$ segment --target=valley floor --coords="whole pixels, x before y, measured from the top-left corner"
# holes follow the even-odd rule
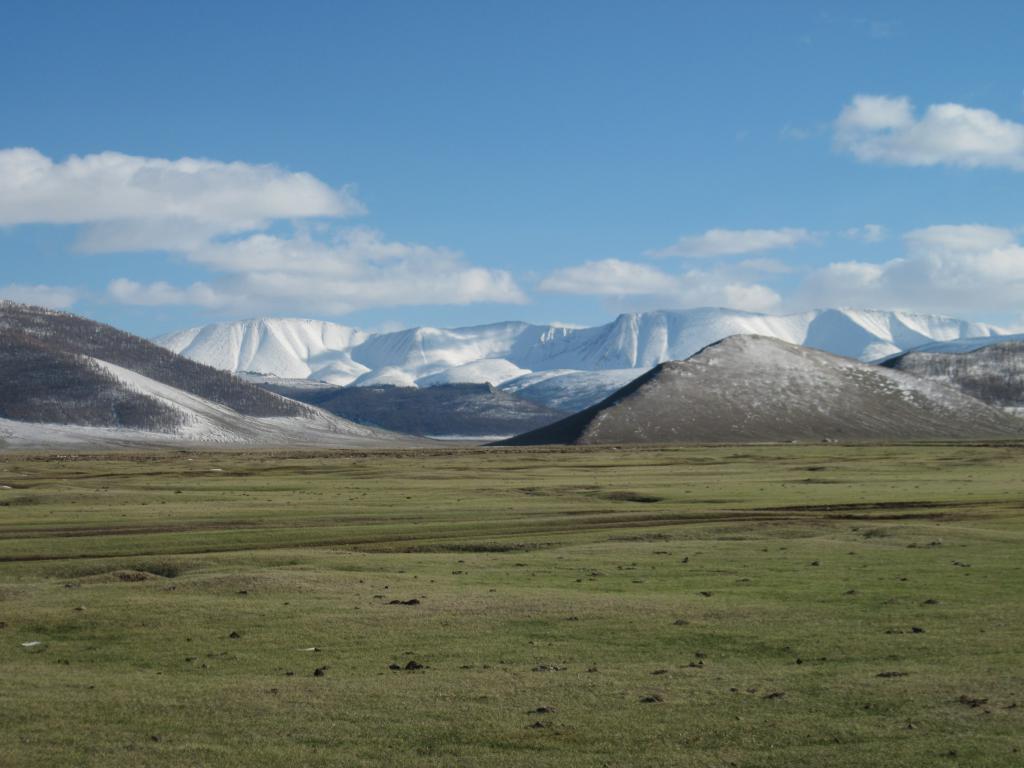
[[[787,766],[1024,766],[1024,479],[1021,444],[739,446],[674,448],[348,452],[155,453],[0,457],[0,766]]]

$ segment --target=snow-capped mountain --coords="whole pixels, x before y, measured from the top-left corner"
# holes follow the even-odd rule
[[[875,360],[931,342],[1000,335],[1000,328],[946,317],[898,312],[826,309],[788,315],[773,315],[704,307],[700,309],[623,314],[609,324],[585,329],[511,322],[452,329],[421,327],[391,333],[369,334],[349,327],[321,321],[289,319],[260,319],[211,325],[161,336],[156,342],[187,357],[229,371],[268,374],[284,378],[311,378],[337,384],[419,386],[456,382],[486,383],[515,390],[521,395],[555,407],[584,406],[601,399],[626,381],[664,361],[685,359],[710,344],[732,335],[759,335],[863,360]],[[590,380],[578,373],[620,371]],[[558,372],[541,380],[528,377],[538,372]]]
[[[914,347],[907,351],[915,353],[940,354],[963,354],[977,351],[989,346],[1011,342],[1024,342],[1024,333],[1001,335],[992,335],[981,337],[968,337],[949,340],[933,341]]]
[[[197,361],[225,371],[264,373],[283,378],[326,380],[336,383],[348,383],[371,369],[353,362],[347,351],[367,341],[368,335],[356,329],[325,321],[290,319],[261,319],[203,326],[165,335],[155,340],[159,345]]]

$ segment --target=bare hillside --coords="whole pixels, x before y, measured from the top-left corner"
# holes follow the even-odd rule
[[[1024,436],[1024,422],[947,385],[769,338],[753,336],[734,336],[709,346],[686,361],[663,363],[592,408],[541,429],[514,438],[506,444],[521,445],[554,443],[581,444],[760,442],[799,440],[849,440],[944,439]]]

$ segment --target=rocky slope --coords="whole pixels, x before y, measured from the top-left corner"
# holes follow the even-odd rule
[[[702,443],[846,440],[905,440],[1024,437],[1024,421],[987,405],[945,384],[765,337],[734,336],[709,346],[686,361],[663,363],[597,405],[554,424],[506,441],[513,445],[552,444]]]

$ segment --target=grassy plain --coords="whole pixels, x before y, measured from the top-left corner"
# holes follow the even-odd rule
[[[80,456],[0,455],[0,523],[0,766],[561,766],[1021,766],[1024,758],[1024,451],[1021,445],[787,446],[653,449],[469,450],[374,453],[175,453]]]

